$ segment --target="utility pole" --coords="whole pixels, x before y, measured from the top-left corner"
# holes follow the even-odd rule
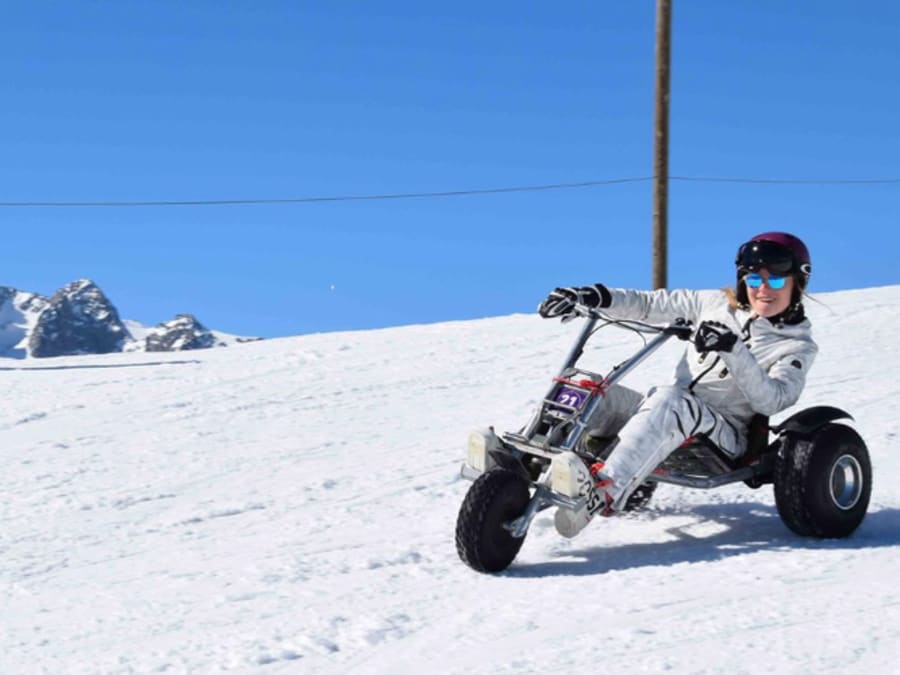
[[[670,84],[671,20],[671,8],[672,0],[657,0],[656,31],[655,125],[654,163],[653,230],[653,289],[666,288],[667,282],[668,180],[668,147]]]

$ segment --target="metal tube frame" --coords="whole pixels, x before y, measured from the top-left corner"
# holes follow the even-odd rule
[[[560,447],[551,444],[554,434],[552,429],[541,446],[534,443],[534,439],[538,425],[544,420],[547,405],[552,404],[558,408],[562,405],[550,399],[556,387],[555,383],[522,433],[508,433],[503,435],[503,442],[509,447],[522,454],[533,454],[551,458],[560,451],[572,449],[585,431],[586,424],[602,401],[603,395],[594,395],[581,412],[573,408],[568,419],[563,418],[553,429],[557,429],[566,423],[572,423],[573,427]],[[679,321],[660,328],[658,333],[633,355],[615,367],[605,376],[578,370],[575,366],[601,317],[591,313],[586,316],[587,321],[564,362],[558,378],[565,378],[580,372],[593,377],[599,376],[604,387],[613,385],[636,367],[680,330],[686,330],[686,326]],[[503,525],[513,537],[520,538],[525,536],[533,520],[539,512],[553,506],[576,510],[583,505],[585,497],[576,498],[556,493],[548,485],[549,471],[542,476],[533,482],[534,492],[523,514]],[[676,482],[697,487],[711,487],[740,479],[736,473],[704,480],[681,476],[659,477],[659,482]],[[463,475],[467,478],[476,478],[475,472],[467,476],[464,466]]]
[[[671,329],[678,324],[673,323],[662,327],[659,333],[633,355],[612,369],[602,380],[604,387],[613,385],[641,363],[675,334]],[[580,414],[574,408],[569,419],[560,422],[572,422],[573,427],[563,442],[559,444],[559,450],[572,450],[584,432],[586,424],[602,401],[602,396],[594,396]],[[599,319],[591,314],[564,362],[558,377],[563,378],[577,371],[575,365],[582,355],[586,344],[590,338]],[[549,401],[554,389],[551,389],[521,435],[516,435],[516,440],[521,439],[529,443],[533,440],[538,426],[544,418],[546,405]],[[544,444],[544,449],[549,449],[554,439],[551,431]],[[554,403],[558,408],[561,404]]]
[[[516,538],[521,538],[525,536],[531,523],[538,513],[552,506],[558,506],[572,510],[578,509],[584,503],[584,498],[572,498],[553,492],[544,482],[535,484],[535,491],[523,514],[517,518],[502,525]]]

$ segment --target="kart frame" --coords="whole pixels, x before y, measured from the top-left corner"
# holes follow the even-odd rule
[[[564,494],[551,488],[550,469],[553,458],[563,452],[573,452],[589,460],[582,449],[589,422],[602,403],[607,390],[638,366],[672,337],[688,341],[694,332],[690,322],[680,318],[663,326],[610,318],[596,310],[584,310],[583,314],[587,320],[547,394],[526,426],[520,432],[506,432],[497,437],[490,428],[491,438],[474,449],[485,454],[477,461],[472,461],[472,442],[470,436],[470,460],[462,465],[461,476],[473,481],[490,468],[497,467],[513,471],[526,479],[534,491],[523,514],[504,525],[514,538],[524,537],[536,515],[552,505],[577,511],[585,502],[587,497]],[[655,469],[646,481],[700,489],[711,489],[742,481],[754,489],[771,482],[776,457],[788,433],[807,435],[829,421],[852,417],[842,410],[828,406],[819,406],[801,411],[776,426],[770,426],[766,417],[756,416],[748,429],[748,451],[736,459],[731,458],[703,436],[689,438]],[[587,344],[602,321],[603,325],[616,324],[638,332],[656,334],[637,351],[603,375],[576,366]],[[769,442],[770,431],[776,434],[775,441]]]

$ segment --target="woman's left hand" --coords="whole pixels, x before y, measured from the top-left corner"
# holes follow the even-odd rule
[[[737,336],[725,324],[714,321],[703,321],[700,325],[694,337],[694,344],[698,352],[721,351],[730,352],[734,346],[737,340]]]

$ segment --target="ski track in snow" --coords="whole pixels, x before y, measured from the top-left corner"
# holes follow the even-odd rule
[[[662,486],[644,513],[596,522],[573,541],[556,535],[550,510],[538,516],[515,563],[499,576],[477,575],[458,561],[453,540],[457,509],[470,483],[458,477],[468,430],[492,424],[503,430],[521,427],[562,361],[579,327],[526,316],[274,340],[182,355],[119,354],[22,362],[0,372],[5,391],[0,410],[0,673],[246,672],[251,673],[624,673],[895,672],[900,653],[900,489],[896,488],[899,389],[894,372],[900,286],[820,295],[809,307],[821,350],[799,407],[828,403],[851,411],[873,457],[874,486],[869,516],[855,535],[839,542],[804,539],[791,535],[778,518],[770,485],[755,491],[739,485],[706,492]],[[638,338],[609,328],[585,357],[610,367],[637,347]],[[674,341],[625,382],[638,388],[668,381],[681,345]]]

